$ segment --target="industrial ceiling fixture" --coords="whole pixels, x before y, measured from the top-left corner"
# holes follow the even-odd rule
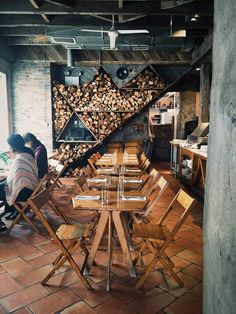
[[[67,49],[67,67],[72,68],[74,67],[74,61],[72,53],[72,49],[68,48]]]
[[[79,31],[90,32],[107,33],[109,37],[110,41],[110,48],[111,50],[115,50],[116,48],[116,38],[121,34],[146,34],[150,32],[146,29],[139,29],[127,30],[129,29],[123,30],[119,30],[115,29],[114,22],[114,14],[112,17],[112,25],[110,30],[109,31],[101,30],[83,29],[82,29]]]
[[[129,73],[128,69],[125,67],[121,67],[117,69],[116,74],[117,77],[122,80],[126,79],[128,77]]]

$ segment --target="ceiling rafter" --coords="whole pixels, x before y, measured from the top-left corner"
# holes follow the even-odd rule
[[[41,4],[41,1],[39,0],[29,0],[29,1],[35,9],[39,9]],[[48,17],[47,18],[46,14],[42,13],[43,14],[40,14],[45,22],[49,23],[50,21]]]
[[[49,0],[45,0],[37,11],[34,10],[20,1],[9,0],[0,2],[0,14],[39,14],[43,13],[47,15],[85,15],[89,14],[104,15],[138,15],[142,14],[163,15],[180,15],[184,16],[190,14],[197,14],[203,16],[209,16],[213,15],[213,10],[212,5],[208,1],[196,3],[196,1],[187,5],[176,7],[165,10],[160,9],[159,1],[142,1],[137,4],[136,2],[129,2],[129,4],[120,9],[116,2],[112,1],[92,1],[76,2],[73,7],[66,5],[59,5],[58,1]]]
[[[59,0],[44,0],[44,1],[54,5],[59,6],[66,8],[73,8],[73,1],[69,0],[66,1],[66,4],[65,1]]]

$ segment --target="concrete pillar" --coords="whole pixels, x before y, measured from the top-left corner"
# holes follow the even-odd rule
[[[203,312],[206,314],[234,314],[236,311],[236,93],[235,89],[236,75],[236,29],[235,25],[236,13],[236,7],[235,0],[221,1],[223,0],[215,0],[214,15],[213,58],[213,75],[211,95],[209,148],[208,153],[206,190],[204,214],[204,289]]]
[[[177,134],[177,138],[182,139],[186,138],[185,137],[185,123],[189,121],[197,119],[196,118],[196,93],[191,91],[187,91],[185,92],[180,92],[179,103],[179,112],[178,121]]]
[[[200,80],[200,105],[199,120],[199,124],[203,122],[209,122],[209,117],[210,97],[210,77],[211,65],[208,63],[201,65]]]

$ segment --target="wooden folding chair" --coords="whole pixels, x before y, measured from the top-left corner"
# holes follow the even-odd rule
[[[81,173],[82,173],[84,174],[86,178],[91,178],[95,176],[95,175],[91,167],[89,166],[91,165],[86,165],[88,166],[83,166],[85,167],[81,168]]]
[[[30,210],[30,206],[28,202],[28,200],[27,200],[23,202],[21,202],[15,201],[13,204],[14,208],[18,211],[18,215],[17,216],[11,225],[8,229],[8,232],[12,232],[11,231],[16,224],[17,224],[20,219],[21,218],[22,218],[27,222],[28,222],[31,227],[37,232],[39,232],[39,231],[36,225],[26,214],[27,211]],[[45,186],[49,178],[50,174],[48,173],[41,179],[40,180],[32,193],[30,197],[33,197],[42,190]]]
[[[67,167],[67,164],[63,165],[62,164],[58,164],[55,169],[50,172],[51,178],[50,177],[50,182],[49,191],[52,191],[55,187],[60,188],[64,185],[63,184],[60,180],[61,177]]]
[[[97,175],[97,169],[95,165],[95,162],[93,158],[89,158],[91,159],[88,159],[88,162],[91,167],[93,172],[94,172],[95,175]]]
[[[153,183],[160,175],[158,171],[154,169],[151,170],[153,171],[151,171],[141,187],[140,187],[139,191],[140,190],[142,194],[146,195],[148,197],[152,191]]]
[[[151,163],[149,159],[147,159],[142,165],[141,167],[140,165],[140,169],[144,171],[146,171],[150,165]]]
[[[80,174],[80,176],[74,180],[74,182],[77,188],[78,192],[83,192],[89,189],[89,187],[87,183],[86,179],[83,174]]]
[[[45,285],[58,269],[63,266],[66,261],[68,261],[84,285],[89,289],[92,289],[89,283],[83,275],[83,270],[87,260],[88,255],[88,251],[84,243],[84,239],[90,237],[94,228],[94,224],[79,224],[81,223],[73,224],[62,224],[56,232],[52,228],[47,219],[45,213],[41,208],[46,205],[50,202],[52,202],[51,195],[48,190],[44,190],[29,200],[29,203],[31,207],[52,238],[58,246],[61,252],[58,257],[54,260],[53,264],[53,268],[45,278],[41,282],[42,285]],[[85,254],[85,259],[82,267],[80,271],[80,269],[75,261],[72,256],[73,253],[78,251],[78,247],[81,247]]]
[[[151,193],[148,194],[148,196],[150,200],[143,212],[131,212],[130,214],[134,222],[138,224],[141,223],[148,223],[149,221],[148,216],[151,213],[158,202],[158,201],[168,186],[168,182],[161,176],[157,181],[156,183],[152,185],[151,189]]]
[[[140,288],[144,283],[147,277],[157,262],[160,262],[165,269],[169,272],[171,277],[173,277],[180,286],[184,285],[182,281],[173,270],[174,264],[170,259],[166,253],[166,250],[185,221],[189,215],[196,204],[196,200],[181,189],[179,191],[170,204],[160,220],[157,224],[133,224],[133,238],[142,238],[142,245],[137,257],[134,262],[136,264],[140,260],[143,266],[142,256],[146,253],[152,253],[153,257],[150,263],[146,268],[144,273],[138,281],[135,288]],[[174,226],[171,231],[163,223],[176,206],[182,208],[183,210],[182,214]]]

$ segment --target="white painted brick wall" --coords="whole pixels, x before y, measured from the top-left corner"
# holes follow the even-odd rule
[[[12,85],[11,87],[12,105],[13,132],[21,134],[28,132],[35,134],[45,145],[50,153],[52,152],[52,115],[51,92],[50,62],[15,62],[12,67]]]

